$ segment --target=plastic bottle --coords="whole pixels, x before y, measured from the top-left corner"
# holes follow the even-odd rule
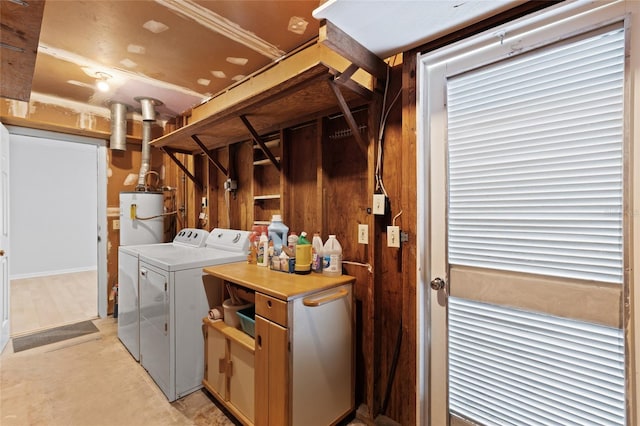
[[[322,270],[322,257],[323,243],[320,234],[316,232],[313,237],[312,244],[312,266],[311,268],[313,272],[320,273]]]
[[[298,239],[298,235],[294,232],[290,232],[292,233],[288,236],[288,242],[287,246],[289,251],[288,250],[288,255],[291,257],[295,257],[295,252]]]
[[[249,236],[249,248],[247,258],[247,262],[250,264],[256,264],[257,262],[257,242],[258,236],[256,232],[252,231]]]
[[[257,266],[267,266],[269,262],[268,256],[269,258],[268,248],[269,240],[265,232],[262,232],[259,240],[257,258]]]
[[[323,267],[322,274],[328,276],[338,276],[342,275],[342,248],[335,235],[329,235],[329,238],[325,244],[322,251],[323,257]]]
[[[296,249],[295,274],[307,274],[311,272],[312,252],[312,245],[306,237],[307,233],[303,231],[300,236],[297,242]]]
[[[287,234],[289,229],[282,221],[281,215],[273,215],[270,223],[268,227],[268,237],[273,241],[274,247],[274,254],[279,255],[282,249],[282,245],[287,241]]]

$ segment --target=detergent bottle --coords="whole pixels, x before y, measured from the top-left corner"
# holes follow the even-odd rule
[[[313,272],[320,273],[322,270],[322,257],[323,243],[319,232],[315,232],[312,241],[312,264],[311,268]]]
[[[258,234],[254,231],[252,231],[249,236],[249,248],[247,258],[247,262],[250,264],[256,264],[257,262],[257,244]]]
[[[267,266],[269,262],[269,240],[265,232],[262,232],[259,241],[257,253],[257,266]]]
[[[312,250],[312,246],[306,237],[307,233],[303,231],[298,239],[296,246],[295,269],[295,274],[307,274],[311,272]]]
[[[281,215],[273,215],[270,223],[268,227],[268,237],[273,241],[274,251],[274,255],[279,255],[282,249],[282,245],[286,243],[287,239],[287,234],[289,229],[282,221]]]
[[[342,248],[335,235],[329,235],[329,238],[325,244],[322,251],[323,259],[323,267],[322,274],[328,276],[338,276],[342,275]]]

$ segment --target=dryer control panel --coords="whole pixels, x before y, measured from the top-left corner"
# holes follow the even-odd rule
[[[173,243],[197,248],[206,246],[205,245],[210,232],[202,229],[190,228],[183,228],[174,238]]]

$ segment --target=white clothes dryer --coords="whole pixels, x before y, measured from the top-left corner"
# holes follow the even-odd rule
[[[206,316],[211,307],[222,304],[222,288],[219,282],[213,284],[218,290],[212,292],[217,296],[217,300],[208,300],[204,282],[213,278],[203,273],[203,267],[230,262],[245,261],[249,246],[249,231],[222,229],[212,229],[203,248],[194,249],[175,245],[142,250],[139,254],[140,322],[140,362],[169,400],[173,401],[201,388],[204,375],[204,342],[202,318]]]

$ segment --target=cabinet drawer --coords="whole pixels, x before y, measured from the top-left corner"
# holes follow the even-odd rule
[[[255,310],[256,314],[279,324],[284,327],[288,327],[288,306],[287,302],[265,295],[261,293],[256,293],[255,298]]]

